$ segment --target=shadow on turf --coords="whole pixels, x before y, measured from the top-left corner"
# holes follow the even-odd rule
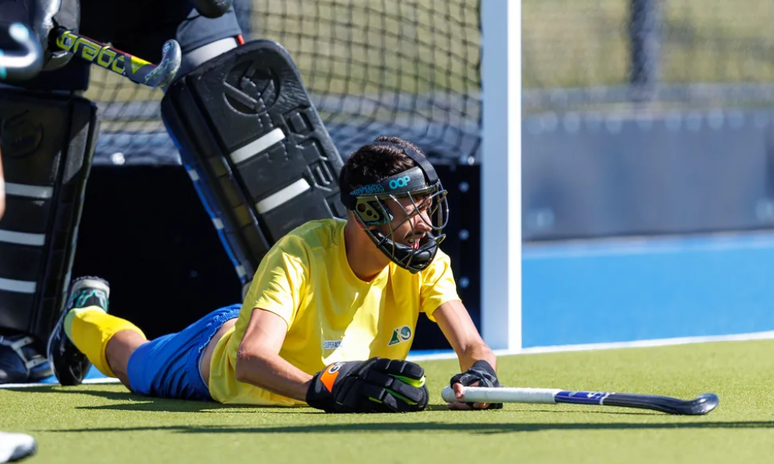
[[[8,391],[18,391],[28,393],[32,392],[95,396],[114,401],[118,401],[121,403],[96,406],[77,406],[76,409],[91,410],[151,411],[176,412],[193,412],[214,413],[222,409],[228,409],[230,413],[240,412],[253,413],[259,408],[263,412],[270,412],[267,408],[245,405],[226,405],[214,402],[154,398],[136,394],[126,391],[111,391],[61,387],[61,386],[40,387],[33,390],[21,388],[19,389],[9,388]],[[275,408],[273,410],[287,410],[288,408]]]
[[[431,431],[487,434],[524,432],[590,430],[642,430],[665,429],[729,429],[774,428],[774,421],[753,421],[749,422],[705,422],[683,423],[523,423],[441,423],[437,422],[330,424],[272,427],[257,427],[177,426],[112,428],[86,428],[49,430],[56,433],[67,432],[100,432],[153,431],[175,431],[180,433],[209,434],[226,433],[230,434],[239,433],[347,433],[360,432],[364,433],[395,432],[413,433],[419,431]]]
[[[95,406],[80,406],[75,409],[94,410],[148,411],[216,413],[226,409],[230,413],[255,413],[258,409],[262,413],[285,413],[290,412],[302,414],[322,414],[320,411],[290,407],[266,407],[247,405],[228,405],[212,402],[155,398],[135,394],[128,391],[117,391],[85,389],[56,386],[41,387],[31,390],[24,388],[8,388],[9,391],[88,395],[100,397],[120,403],[115,404]],[[643,415],[652,416],[657,413],[651,412],[608,410],[591,411],[587,410],[569,411],[565,409],[561,410],[553,410],[549,408],[523,409],[519,412],[533,412],[555,414],[590,414],[621,415]],[[431,404],[427,406],[427,411],[447,411],[449,407],[445,404]],[[601,424],[592,424],[592,429]],[[772,425],[761,425],[763,429]],[[664,424],[664,426],[671,426],[675,424]],[[484,414],[498,413],[493,411]]]

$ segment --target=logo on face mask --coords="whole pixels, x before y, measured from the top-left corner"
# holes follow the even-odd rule
[[[400,178],[394,179],[389,181],[389,187],[393,190],[404,187],[408,184],[411,179],[410,176],[405,176]]]
[[[412,329],[406,325],[399,328],[394,329],[393,333],[388,346],[396,345],[406,341],[410,340],[412,335]]]

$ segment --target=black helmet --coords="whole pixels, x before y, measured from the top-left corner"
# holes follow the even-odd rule
[[[412,147],[379,140],[372,145],[385,145],[400,149],[418,165],[374,183],[362,186],[350,192],[345,192],[347,178],[346,167],[342,169],[340,180],[342,204],[354,212],[355,217],[364,227],[368,235],[378,248],[397,265],[412,272],[418,272],[428,267],[436,255],[439,245],[446,236],[442,232],[448,221],[448,204],[446,200],[447,191],[443,187],[433,167],[425,157]],[[392,199],[396,201],[400,198],[409,198],[415,209],[406,216],[397,227],[427,208],[429,222],[421,215],[422,220],[432,229],[413,247],[398,242],[393,235],[395,229],[392,226],[393,215],[384,200]],[[387,236],[377,228],[382,225],[390,225],[390,230]]]

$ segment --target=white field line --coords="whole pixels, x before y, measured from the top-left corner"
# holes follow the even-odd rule
[[[538,354],[547,353],[601,350],[666,346],[714,342],[725,342],[759,340],[774,339],[774,331],[712,336],[704,336],[648,340],[624,342],[602,343],[524,348],[520,350],[494,350],[496,356]],[[457,354],[451,352],[443,353],[409,355],[408,359],[412,361],[455,359]]]
[[[0,389],[5,388],[29,388],[51,386],[61,386],[57,383],[12,383],[8,384],[0,384]],[[119,379],[113,378],[109,378],[99,378],[87,379],[83,381],[83,384],[109,384],[120,383]]]

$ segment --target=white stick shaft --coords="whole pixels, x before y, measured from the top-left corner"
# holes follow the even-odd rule
[[[464,397],[458,400],[455,396],[452,388],[448,386],[443,389],[442,394],[442,399],[448,403],[456,401],[469,402],[504,403],[554,403],[554,397],[562,389],[528,388],[495,388],[473,387],[464,387],[463,391]]]

